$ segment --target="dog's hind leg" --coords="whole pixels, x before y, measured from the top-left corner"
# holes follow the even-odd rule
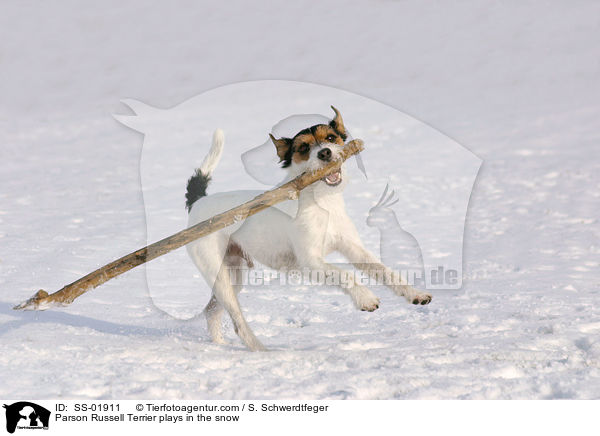
[[[207,328],[213,342],[220,344],[226,343],[223,336],[222,323],[223,306],[219,303],[214,294],[212,294],[209,302],[205,308],[204,308],[203,312],[207,321]]]
[[[229,276],[236,295],[241,291],[242,285],[242,264],[244,260],[248,266],[252,265],[250,259],[243,253],[238,245],[229,241],[223,262],[228,265],[230,274]],[[208,331],[212,340],[216,343],[222,344],[226,342],[223,337],[222,322],[223,307],[218,301],[213,291],[210,300],[203,312],[206,318]]]
[[[188,252],[207,283],[212,290],[212,294],[210,300],[204,309],[203,313],[207,321],[207,330],[213,342],[222,344],[225,343],[223,334],[222,323],[223,306],[220,304],[215,296],[215,284],[217,275],[223,263],[223,259],[226,255],[226,250],[228,237],[223,235],[214,234],[188,245]]]
[[[234,287],[230,281],[230,275],[229,266],[224,262],[217,276],[213,292],[218,304],[222,305],[229,314],[233,323],[235,332],[251,351],[262,351],[267,350],[256,337],[255,337],[243,315]]]
[[[208,331],[213,341],[217,343],[225,343],[222,328],[222,319],[223,309],[227,310],[233,322],[235,331],[245,344],[253,351],[257,351],[265,349],[252,332],[243,316],[236,294],[240,291],[241,287],[238,276],[240,264],[244,261],[250,267],[252,263],[237,244],[232,244],[228,236],[221,234],[212,234],[187,247],[190,255],[212,290],[211,298],[204,310],[204,314],[207,320]]]

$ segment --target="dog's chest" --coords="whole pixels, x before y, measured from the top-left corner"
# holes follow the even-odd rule
[[[306,243],[316,247],[322,244],[324,255],[336,250],[339,245],[340,240],[353,235],[353,227],[343,207],[335,203],[328,203],[321,202],[305,205],[299,210],[299,214],[294,221],[298,237],[305,239]]]

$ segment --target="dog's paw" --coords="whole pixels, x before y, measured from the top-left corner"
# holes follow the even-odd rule
[[[365,288],[359,288],[360,290],[354,292],[352,296],[355,305],[359,310],[364,311],[372,312],[379,308],[380,300],[372,292]]]
[[[418,294],[412,298],[412,304],[417,305],[426,305],[430,303],[432,299],[432,295],[425,293],[421,294]]]
[[[379,308],[379,306],[380,302],[378,298],[375,298],[375,300],[369,303],[362,305],[360,308],[361,311],[365,311],[372,312]]]

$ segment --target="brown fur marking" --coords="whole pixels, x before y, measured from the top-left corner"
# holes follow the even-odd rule
[[[314,147],[327,142],[335,143],[343,147],[344,142],[340,135],[333,127],[323,124],[311,126],[308,133],[302,133],[293,138],[292,145],[294,151],[291,159],[296,163],[308,160],[310,153]],[[303,146],[308,144],[308,149],[305,153]]]
[[[233,241],[230,241],[227,247],[225,256],[229,263],[227,264],[240,266],[242,260],[244,260],[249,268],[253,268],[254,265],[252,259],[245,253],[240,245]]]

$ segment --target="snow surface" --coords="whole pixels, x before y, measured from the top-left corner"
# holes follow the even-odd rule
[[[134,2],[110,2],[83,7],[79,3],[2,5],[0,27],[4,30],[0,45],[0,326],[0,398],[362,398],[600,398],[600,227],[598,220],[600,189],[600,99],[598,38],[600,34],[600,5],[593,2],[522,2],[509,5],[477,3],[378,2],[330,2],[326,12],[307,1],[277,7],[233,1],[218,6],[181,1],[170,7]],[[158,309],[150,297],[143,267],[132,271],[80,298],[68,308],[37,312],[14,312],[11,307],[41,288],[52,291],[147,242],[139,165],[142,136],[116,122],[111,114],[128,112],[118,101],[128,96],[167,109],[205,91],[229,83],[263,79],[299,80],[333,86],[372,98],[414,116],[466,147],[483,160],[469,206],[465,235],[462,291],[437,291],[430,306],[416,308],[383,291],[381,308],[373,313],[356,312],[345,295],[329,290],[277,291],[268,287],[239,295],[252,329],[272,351],[248,353],[227,324],[228,346],[210,344],[203,319],[179,320]],[[212,191],[237,185],[237,173],[228,172],[225,160]],[[371,208],[378,198],[363,198],[360,208]],[[265,188],[248,177],[248,190]],[[216,126],[206,125],[207,139]]]

